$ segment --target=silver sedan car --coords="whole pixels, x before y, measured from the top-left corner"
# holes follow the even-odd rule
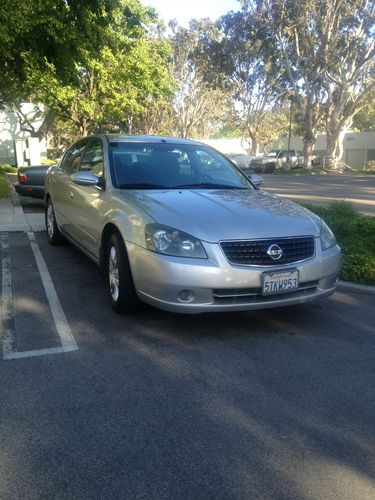
[[[340,262],[340,250],[329,227],[313,213],[295,204],[260,190],[258,186],[260,179],[247,177],[216,150],[198,142],[165,137],[97,135],[79,141],[66,151],[59,164],[48,169],[45,190],[47,236],[51,244],[58,244],[64,236],[99,265],[104,271],[113,308],[118,312],[135,312],[143,301],[166,311],[186,313],[250,310],[293,305],[329,296],[336,288]]]

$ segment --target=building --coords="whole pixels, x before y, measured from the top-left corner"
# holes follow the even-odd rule
[[[368,161],[375,161],[375,132],[349,132],[345,134],[343,144],[343,153],[342,160],[348,165],[353,168],[359,169],[363,169]],[[201,139],[201,141],[217,149],[225,154],[234,153],[246,153],[245,144],[239,139],[229,139],[224,138],[220,139]],[[314,152],[319,154],[322,159],[326,156],[326,134],[319,134],[315,143]],[[284,137],[272,143],[268,150],[275,149],[287,149],[288,143],[288,138]],[[291,137],[290,148],[301,152],[303,151],[303,142],[300,138]]]
[[[32,137],[30,133],[22,130],[20,116],[15,112],[9,110],[0,110],[0,163],[8,163],[18,166],[40,164],[41,156],[46,156],[46,145],[44,140],[40,140],[36,137]],[[36,130],[42,123],[40,116],[41,108],[31,103],[23,103],[20,108],[23,117],[29,121]]]
[[[347,132],[344,137],[343,144],[343,155],[341,159],[350,167],[358,169],[363,169],[368,161],[375,161],[375,132]],[[314,152],[320,155],[322,159],[325,157],[326,151],[326,134],[319,134],[315,143]],[[299,138],[291,137],[290,148],[300,151],[303,151],[303,141]],[[272,149],[286,149],[288,145],[288,138],[286,137],[272,143]]]

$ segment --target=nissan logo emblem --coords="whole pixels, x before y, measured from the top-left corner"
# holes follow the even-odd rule
[[[283,253],[283,250],[277,244],[273,244],[271,245],[270,245],[267,251],[267,253],[273,261],[274,260],[278,260],[282,257]]]

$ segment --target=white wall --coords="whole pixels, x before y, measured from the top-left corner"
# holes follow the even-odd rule
[[[350,166],[354,168],[363,168],[366,162],[370,160],[375,160],[375,132],[349,132],[345,134],[343,144],[343,153],[342,160]],[[317,137],[314,149],[322,158],[325,154],[327,145],[326,134],[319,134]],[[292,137],[290,145],[291,149],[295,149],[299,151],[303,151],[303,142],[300,138]],[[270,149],[287,148],[289,138],[285,137],[277,141],[275,141]]]
[[[246,154],[247,152],[243,147],[241,139],[228,139],[222,138],[224,139],[199,139],[199,141],[208,145],[216,149],[224,154]]]
[[[17,163],[15,141],[21,140],[25,140],[31,135],[27,132],[21,131],[20,124],[16,114],[9,109],[7,110],[0,111],[0,163],[8,163],[15,164]],[[40,141],[31,141],[32,143],[31,149],[28,155],[35,162],[41,154],[46,156],[46,145],[44,140]],[[32,119],[36,106],[31,103],[23,103],[20,108],[24,114]],[[38,128],[41,124],[41,120],[35,120],[32,124]],[[23,163],[27,164],[28,162],[25,157],[18,164]],[[27,149],[25,144],[23,150]]]

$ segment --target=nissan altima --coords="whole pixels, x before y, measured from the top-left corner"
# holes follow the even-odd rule
[[[260,190],[260,176],[247,177],[220,153],[208,146],[198,142],[167,137],[96,135],[78,141],[68,149],[57,165],[48,169],[45,186],[46,224],[48,241],[55,246],[65,237],[100,266],[105,276],[114,311],[126,313],[137,311],[143,302],[171,312],[191,313],[260,309],[298,304],[329,296],[336,288],[340,262],[340,249],[331,230],[320,218],[301,206]]]

